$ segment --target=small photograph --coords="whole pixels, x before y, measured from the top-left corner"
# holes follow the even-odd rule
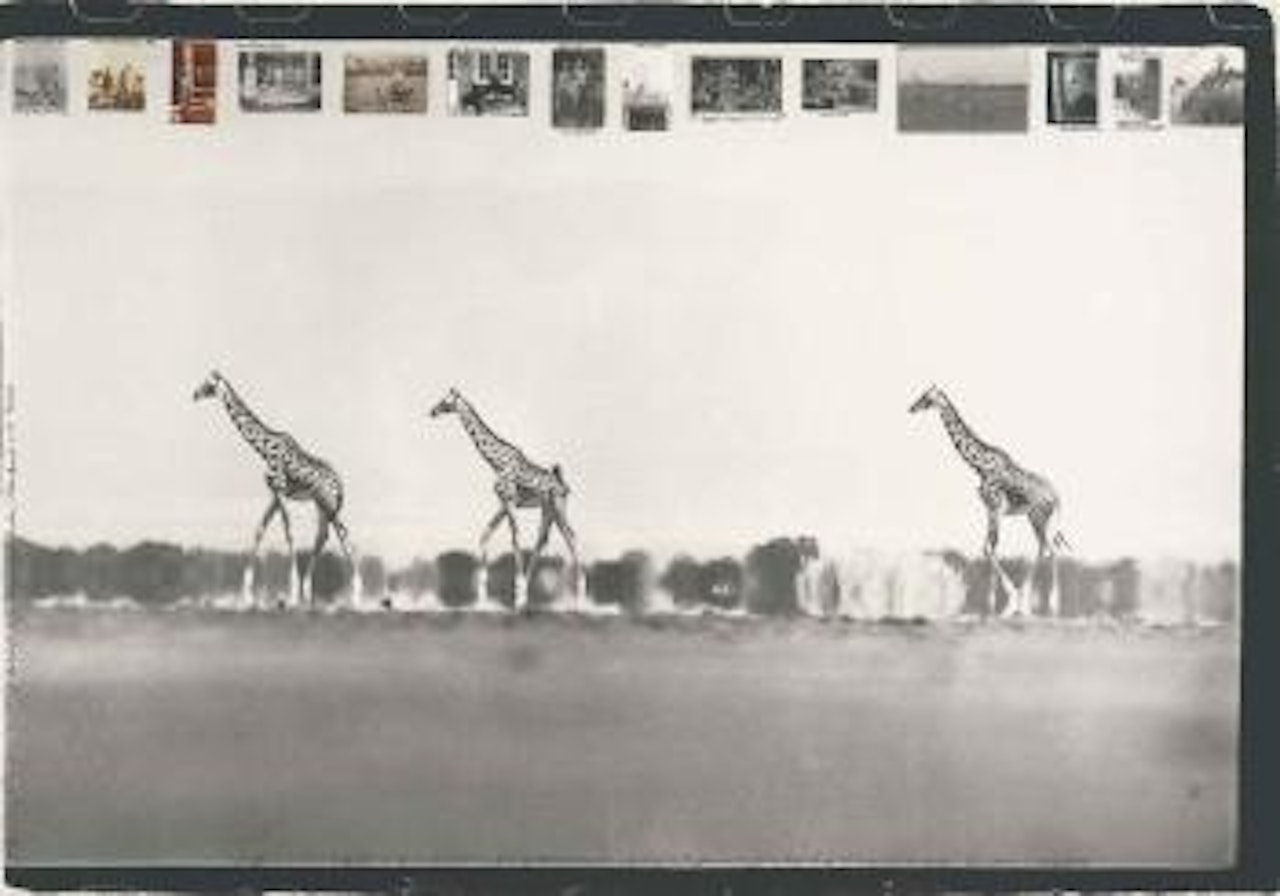
[[[13,110],[17,113],[31,114],[42,113],[65,113],[67,109],[67,64],[65,43],[59,41],[15,41],[13,56]]]
[[[407,54],[349,54],[345,56],[344,73],[344,109],[345,113],[422,114],[427,112],[428,62],[426,56]]]
[[[94,42],[90,45],[93,57],[90,63],[88,86],[88,108],[93,111],[140,112],[146,109],[146,45],[138,42]]]
[[[308,51],[262,50],[242,50],[239,55],[239,107],[246,112],[313,112],[321,109],[321,53]]]
[[[691,65],[692,100],[691,107],[693,114],[703,116],[780,116],[782,112],[782,62],[780,58],[719,58],[694,56]]]
[[[552,58],[553,82],[552,105],[552,123],[555,128],[577,130],[599,129],[604,125],[605,111],[605,51],[601,48],[560,48],[553,51]]]
[[[529,84],[530,58],[527,52],[498,50],[462,49],[450,51],[448,58],[448,104],[451,115],[474,116],[527,116],[529,112]]]
[[[875,112],[877,108],[878,94],[878,61],[866,59],[808,59],[803,61],[802,108],[807,111],[830,113]]]
[[[674,62],[669,50],[634,48],[620,48],[618,52],[621,86],[623,127],[629,131],[665,131],[670,127],[674,78]]]
[[[1162,60],[1158,54],[1151,51],[1127,49],[1119,52],[1115,60],[1114,85],[1114,114],[1117,127],[1150,127],[1159,125],[1162,115]]]
[[[1243,50],[1238,47],[1206,47],[1171,51],[1169,55],[1170,71],[1170,111],[1172,123],[1176,125],[1242,125],[1244,120],[1245,72]]]
[[[1079,50],[1075,51],[1049,51],[1048,56],[1048,102],[1047,119],[1049,123],[1057,125],[1091,127],[1098,124],[1098,63],[1099,55],[1097,50]]]
[[[216,118],[217,43],[210,40],[174,40],[172,44],[171,86],[172,92],[171,118],[174,123],[213,124]]]
[[[901,132],[1022,132],[1028,129],[1029,93],[1029,69],[1027,51],[1014,47],[901,47],[898,56],[898,125]]]

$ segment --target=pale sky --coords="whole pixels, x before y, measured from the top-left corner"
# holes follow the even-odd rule
[[[1027,50],[1016,47],[905,47],[899,57],[900,70],[905,80],[919,80],[929,83],[1019,84],[1026,84],[1029,78],[1029,60]]]
[[[445,117],[444,46],[430,44],[430,115],[342,117],[340,52],[326,57],[324,114],[239,116],[224,78],[218,127],[170,126],[154,92],[145,115],[11,119],[9,363],[17,391],[18,532],[51,543],[160,539],[243,548],[268,500],[261,467],[216,406],[192,404],[191,390],[216,365],[267,420],[332,462],[347,483],[349,524],[359,545],[394,559],[472,545],[495,507],[491,477],[454,420],[427,420],[429,406],[456,384],[499,432],[542,463],[560,462],[573,489],[569,509],[589,559],[636,547],[738,552],[771,535],[813,532],[830,545],[979,548],[985,524],[973,474],[958,460],[936,419],[907,415],[907,407],[931,381],[946,387],[978,433],[1053,481],[1064,499],[1063,526],[1080,555],[1234,555],[1238,541],[1242,342],[1242,134],[1236,129],[1192,128],[1140,134],[1050,132],[1034,119],[1029,135],[897,135],[892,49],[859,51],[882,62],[882,106],[875,116],[804,116],[799,109],[800,57],[832,58],[834,46],[788,52],[783,120],[700,123],[677,100],[668,134],[626,134],[618,127],[620,80],[610,71],[606,129],[591,137],[550,128],[548,47],[534,47],[530,117],[500,120]],[[1024,522],[1009,528],[1010,550],[1031,548]],[[675,66],[675,97],[687,95],[687,57]],[[84,110],[84,79],[73,72],[72,110]],[[294,513],[301,541],[310,539],[311,516]]]

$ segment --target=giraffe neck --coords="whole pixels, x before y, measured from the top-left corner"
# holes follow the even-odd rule
[[[472,406],[464,399],[458,399],[458,413],[464,428],[483,459],[493,468],[497,469],[513,447],[498,436],[482,419]]]
[[[238,395],[228,381],[222,380],[218,394],[229,417],[249,446],[256,452],[265,457],[265,449],[268,439],[277,434],[264,424],[261,420]]]
[[[949,400],[941,403],[939,407],[944,426],[957,451],[966,463],[981,473],[984,468],[982,462],[987,452],[987,446],[974,433],[961,417]]]

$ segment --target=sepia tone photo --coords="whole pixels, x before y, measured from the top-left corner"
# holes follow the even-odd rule
[[[622,115],[624,128],[629,131],[666,131],[671,123],[675,69],[672,51],[664,48],[620,47],[613,54],[619,61]]]
[[[93,41],[89,46],[92,56],[88,78],[88,106],[91,111],[138,112],[145,110],[147,90],[147,44],[138,42]]]
[[[5,138],[23,166],[5,200],[13,263],[5,262],[6,472],[17,505],[7,535],[6,860],[10,868],[218,868],[225,878],[376,866],[797,866],[1221,870],[1241,851],[1241,696],[1245,527],[1245,219],[1239,139],[1194,139],[1196,153],[1170,152],[1168,139],[1101,141],[915,138],[888,127],[815,126],[808,113],[775,126],[671,127],[651,139],[622,132],[579,140],[553,135],[549,121],[398,120],[394,142],[369,138],[344,115],[312,115],[303,135],[237,120],[201,134],[84,123],[95,139],[59,139],[69,121],[12,128]],[[525,107],[532,59],[537,116],[552,98],[555,44],[543,40],[522,55],[468,49],[449,70],[459,117]],[[781,110],[781,48],[752,43],[704,71],[702,107],[723,115]],[[962,123],[1011,120],[1016,69],[982,59],[916,67],[917,82],[968,104]],[[254,60],[255,101],[288,108],[319,81],[307,53]],[[617,103],[629,78],[653,122],[665,79],[656,55],[632,66],[621,53],[605,83]],[[803,58],[827,58],[828,43],[787,47],[799,101]]]
[[[552,54],[552,127],[573,130],[591,130],[603,127],[605,118],[606,75],[605,70],[605,51],[601,48],[556,48]]]
[[[315,112],[320,110],[322,101],[321,89],[322,69],[320,53],[311,51],[261,50],[240,50],[239,57],[239,103],[242,111],[252,113],[297,112]]]
[[[176,40],[172,42],[171,55],[172,91],[171,118],[176,123],[211,124],[216,122],[217,102],[217,74],[218,60],[217,45],[215,41],[194,40]]]
[[[65,113],[67,109],[67,73],[66,44],[61,41],[18,40],[13,42],[12,79],[14,112],[23,114],[40,113]]]
[[[1078,50],[1074,51],[1050,51],[1047,55],[1048,81],[1048,98],[1047,121],[1051,124],[1088,127],[1098,125],[1098,63],[1099,55],[1097,50]]]
[[[530,58],[528,52],[518,51],[482,49],[450,50],[448,58],[448,102],[450,115],[473,116],[527,116],[529,112],[529,82]]]
[[[830,113],[875,112],[878,104],[878,61],[873,59],[808,59],[803,62],[802,106],[807,111]]]
[[[1029,64],[1027,50],[1016,47],[926,47],[904,46],[898,49],[898,125],[901,132],[1022,132],[1028,129]]]
[[[1152,127],[1160,124],[1163,113],[1163,101],[1162,59],[1157,52],[1126,48],[1115,51],[1114,97],[1114,114],[1117,125],[1123,127]]]
[[[404,113],[425,114],[428,107],[428,58],[421,55],[360,53],[344,55],[344,111],[349,114],[358,113]]]
[[[1244,121],[1245,74],[1243,51],[1237,47],[1208,47],[1169,51],[1170,113],[1172,123],[1176,125],[1241,125]]]

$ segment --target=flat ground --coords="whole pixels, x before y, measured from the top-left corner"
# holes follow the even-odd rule
[[[1221,864],[1230,860],[1235,799],[1238,647],[1235,631],[1154,631],[1042,626],[895,626],[689,619],[664,622],[552,617],[295,616],[43,611],[14,620],[15,682],[10,698],[9,861],[15,863],[420,862],[474,860],[835,860],[851,862],[1064,862]]]

